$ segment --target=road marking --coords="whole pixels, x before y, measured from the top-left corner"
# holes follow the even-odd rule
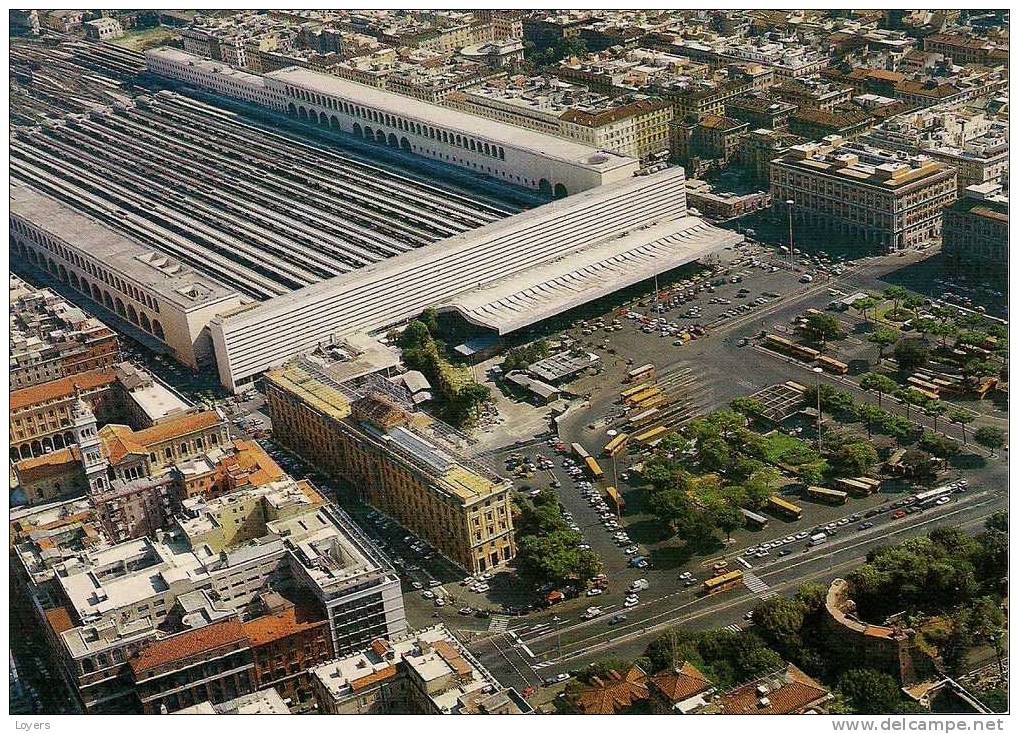
[[[726,625],[723,629],[731,632],[736,633],[742,632],[742,628],[739,624],[735,624]]]
[[[529,657],[534,658],[536,657],[534,653],[528,648],[526,644],[520,643],[520,647]]]
[[[763,592],[769,589],[769,585],[757,576],[751,571],[744,572],[743,579],[744,584],[750,592],[759,595]]]
[[[489,627],[489,632],[495,632],[502,633],[507,631],[510,618],[502,615],[493,615],[490,620]]]

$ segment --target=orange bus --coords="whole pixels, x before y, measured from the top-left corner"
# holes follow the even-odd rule
[[[776,495],[771,495],[768,500],[768,507],[772,510],[791,519],[799,520],[802,516],[802,508]]]
[[[734,589],[742,583],[743,577],[743,571],[739,570],[735,570],[730,572],[707,579],[703,584],[703,590],[705,594],[712,594],[724,592]]]
[[[585,459],[586,468],[592,480],[597,481],[603,479],[604,473],[596,460],[593,457],[589,456]]]

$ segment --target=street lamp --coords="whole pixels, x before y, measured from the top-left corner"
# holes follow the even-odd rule
[[[795,202],[791,199],[786,200],[788,218],[789,236],[789,253],[790,263],[794,262],[794,243],[793,230],[792,209]]]
[[[562,656],[561,645],[560,624],[561,618],[555,615],[552,620],[555,625],[557,642],[557,660],[561,660]]]
[[[817,431],[817,449],[819,453],[821,449],[821,406],[820,383],[820,376],[823,371],[821,367],[814,367],[813,371],[815,374],[815,383],[817,399],[817,421],[816,425]]]

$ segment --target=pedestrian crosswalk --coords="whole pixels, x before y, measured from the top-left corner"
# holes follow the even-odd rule
[[[742,631],[740,624],[732,624],[726,625],[723,629],[730,632],[737,633]]]
[[[748,570],[744,572],[743,581],[748,590],[755,594],[760,596],[764,592],[768,590],[769,588],[768,584],[762,580],[751,571]]]
[[[500,615],[494,615],[490,618],[489,631],[495,633],[501,633],[507,631],[510,619],[508,616]]]
[[[532,664],[531,667],[533,670],[537,670],[551,666],[557,662],[554,660],[547,660]]]

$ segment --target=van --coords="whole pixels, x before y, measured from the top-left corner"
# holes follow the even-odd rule
[[[645,579],[638,579],[630,584],[629,591],[633,592],[637,592],[649,589],[649,582]]]
[[[811,535],[808,546],[814,547],[823,543],[827,541],[828,536],[824,532]]]

